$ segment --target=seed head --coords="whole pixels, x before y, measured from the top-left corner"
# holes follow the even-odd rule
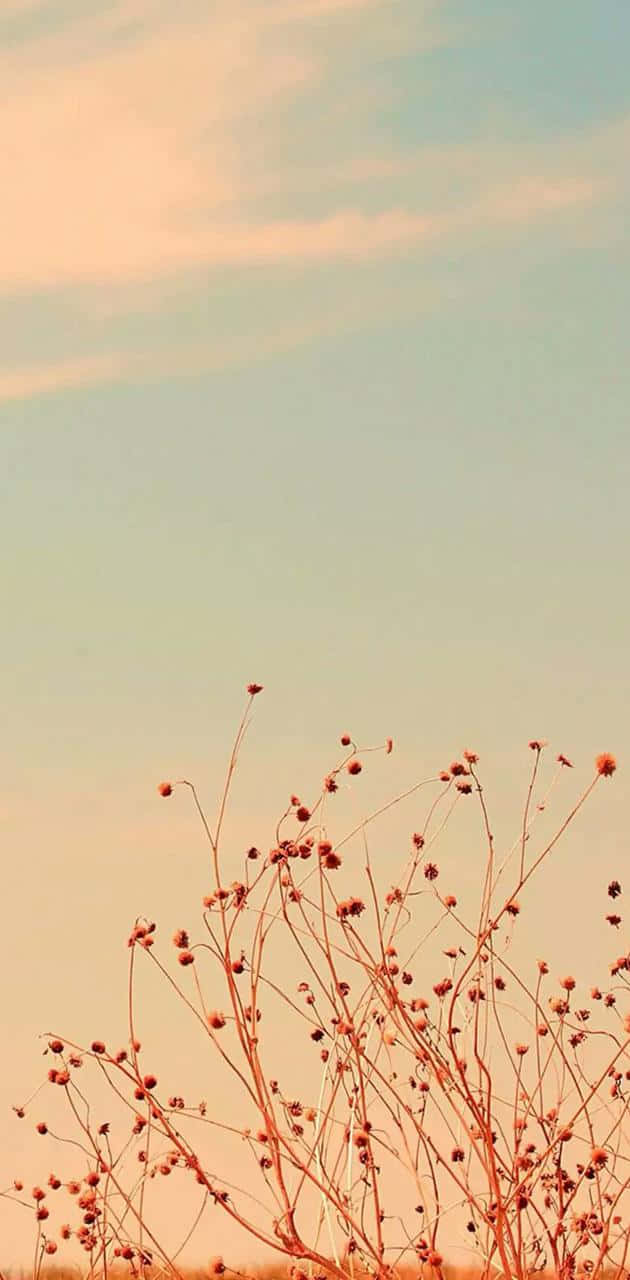
[[[172,792],[172,784],[166,781],[162,781],[158,786],[158,793],[164,798],[171,796]]]
[[[213,1010],[208,1013],[207,1020],[210,1027],[215,1030],[218,1030],[224,1027],[226,1024],[225,1016],[221,1011]]]
[[[617,767],[616,759],[611,753],[601,753],[596,759],[596,770],[599,776],[607,777],[611,777]]]

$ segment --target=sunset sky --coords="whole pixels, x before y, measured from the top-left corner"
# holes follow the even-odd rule
[[[183,803],[165,810],[155,788],[162,777],[193,776],[212,801],[248,680],[264,684],[235,806],[235,840],[263,844],[289,793],[317,788],[345,728],[367,743],[394,736],[393,789],[439,767],[468,745],[480,750],[506,831],[516,820],[534,735],[574,757],[582,785],[599,750],[616,751],[621,769],[576,836],[570,883],[585,886],[594,862],[619,873],[628,857],[626,761],[630,760],[629,446],[630,5],[624,0],[189,0],[3,0],[0,9],[0,442],[3,714],[2,777],[4,1040],[12,1046],[0,1089],[1,1185],[11,1181],[26,1140],[9,1109],[41,1071],[39,1033],[53,1029],[124,1036],[126,932],[140,910],[163,917],[168,933],[199,900],[201,841]],[[30,1256],[19,1218],[6,1229],[17,1259]]]

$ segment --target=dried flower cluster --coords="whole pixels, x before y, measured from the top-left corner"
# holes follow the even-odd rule
[[[534,759],[518,840],[498,858],[476,754],[470,750],[390,802],[414,805],[414,828],[402,857],[381,865],[368,846],[369,816],[351,831],[343,831],[343,791],[365,785],[367,749],[359,749],[349,733],[341,735],[342,756],[307,803],[293,792],[265,853],[253,843],[237,861],[223,846],[223,817],[252,702],[263,686],[251,683],[214,828],[207,819],[193,785],[185,780],[158,784],[161,798],[188,788],[208,838],[211,882],[203,899],[199,937],[178,925],[163,959],[155,922],[137,919],[129,935],[129,1018],[125,1048],[113,1049],[99,1038],[82,1047],[57,1034],[46,1037],[48,1094],[14,1108],[19,1121],[33,1125],[55,1152],[77,1152],[76,1175],[63,1179],[54,1171],[29,1193],[19,1177],[4,1194],[23,1205],[35,1224],[37,1277],[47,1257],[71,1241],[87,1254],[90,1279],[124,1263],[136,1277],[153,1266],[169,1277],[181,1274],[151,1207],[151,1180],[188,1185],[204,1232],[206,1206],[215,1216],[210,1236],[217,1245],[222,1213],[250,1232],[257,1242],[284,1254],[292,1280],[369,1275],[385,1280],[410,1263],[441,1279],[450,1243],[457,1237],[469,1247],[483,1275],[519,1279],[546,1269],[565,1280],[580,1276],[628,1278],[629,1222],[630,952],[614,955],[606,990],[594,985],[586,995],[571,972],[552,975],[544,958],[521,974],[511,964],[510,938],[528,909],[527,888],[599,781],[617,770],[613,755],[600,754],[586,786],[552,834],[536,843],[545,742],[529,742]],[[155,966],[204,1034],[208,1051],[235,1082],[243,1123],[228,1124],[221,1108],[164,1087],[136,1036],[138,975],[143,965]],[[433,849],[447,822],[476,803],[485,851],[478,908],[464,914]],[[246,1188],[224,1185],[211,1155],[218,1130],[242,1145],[252,1174]],[[112,1090],[112,1117],[96,1121],[86,1101],[90,1069]],[[49,1115],[57,1098],[74,1126],[71,1148]],[[293,1017],[291,1056],[277,1054],[278,1008],[284,1024]],[[559,753],[555,772],[569,785],[579,768]],[[218,1277],[231,1268],[206,1247],[208,1272]],[[284,957],[281,977],[271,963],[277,937]],[[602,920],[619,930],[623,915],[602,910]],[[623,885],[613,878],[606,893],[616,903]],[[388,737],[380,750],[389,757],[394,743]]]

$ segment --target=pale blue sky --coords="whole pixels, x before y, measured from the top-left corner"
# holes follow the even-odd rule
[[[523,742],[542,734],[588,769],[597,750],[629,756],[628,196],[630,8],[622,0],[426,3],[415,0],[244,0],[173,6],[147,0],[98,5],[8,0],[0,24],[6,75],[0,113],[11,144],[0,160],[4,207],[0,212],[0,533],[3,545],[4,782],[0,813],[6,849],[4,959],[14,973],[6,1027],[19,1049],[9,1091],[24,1077],[35,1034],[88,1001],[88,978],[75,967],[102,921],[104,954],[93,961],[108,1017],[123,1011],[123,995],[105,991],[128,920],[144,907],[168,915],[172,885],[146,892],[146,859],[175,857],[153,799],[160,777],[189,772],[213,788],[247,680],[266,685],[246,773],[257,799],[239,798],[239,831],[320,776],[337,733],[348,726],[362,739],[396,738],[402,781],[471,744],[482,752],[506,805],[520,793]],[[601,857],[627,857],[624,772],[577,851],[581,875],[598,839]]]

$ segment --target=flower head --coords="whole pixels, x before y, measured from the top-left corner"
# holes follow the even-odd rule
[[[615,772],[617,765],[615,757],[609,753],[601,753],[596,759],[596,770],[599,776],[610,777]]]
[[[167,781],[162,781],[158,786],[158,792],[163,798],[169,797],[172,793],[172,784]]]

